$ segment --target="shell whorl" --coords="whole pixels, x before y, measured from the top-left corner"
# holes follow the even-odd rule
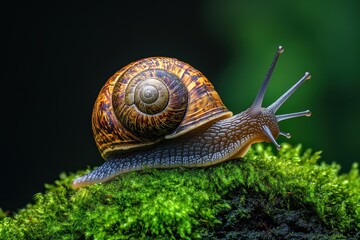
[[[145,141],[157,139],[173,132],[179,125],[182,121],[186,111],[188,102],[188,96],[186,87],[177,76],[173,74],[160,69],[149,69],[141,72],[132,79],[130,79],[125,72],[121,82],[119,81],[115,84],[112,98],[114,110],[117,117],[123,126],[128,130]]]

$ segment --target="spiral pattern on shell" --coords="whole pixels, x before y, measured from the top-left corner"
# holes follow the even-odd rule
[[[115,84],[112,98],[114,110],[117,117],[123,126],[135,135],[148,140],[154,140],[171,133],[176,129],[183,119],[187,108],[188,98],[187,90],[185,86],[176,75],[160,69],[151,69],[140,72],[138,75],[130,79],[127,73],[123,74],[122,81],[119,81]]]

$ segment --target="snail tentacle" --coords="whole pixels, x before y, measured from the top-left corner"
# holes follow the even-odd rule
[[[291,134],[286,132],[279,132],[279,135],[281,135],[289,139],[291,138]]]
[[[281,149],[281,145],[278,144],[275,139],[274,136],[273,136],[271,131],[268,126],[264,125],[263,127],[262,125],[263,132],[271,141],[276,147],[279,151]]]
[[[252,114],[254,115],[258,114],[261,110],[262,105],[263,101],[266,91],[269,81],[276,66],[278,60],[280,56],[284,51],[284,48],[281,46],[279,46],[277,51],[275,55],[267,73],[264,79],[257,95],[250,109],[251,109]]]
[[[291,113],[286,114],[276,115],[276,118],[278,122],[293,118],[301,117],[304,116],[308,117],[311,116],[311,111],[307,110],[306,111]]]
[[[311,74],[308,72],[306,72],[302,78],[296,83],[287,91],[272,104],[266,108],[268,109],[274,113],[276,113],[276,112],[282,105],[305,81],[310,79],[311,78]]]

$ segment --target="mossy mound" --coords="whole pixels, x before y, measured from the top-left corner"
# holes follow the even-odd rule
[[[148,170],[125,174],[114,181],[106,184],[99,184],[77,190],[71,189],[70,185],[75,176],[82,175],[84,171],[68,175],[64,174],[52,185],[47,185],[45,194],[40,193],[35,195],[35,203],[27,206],[12,217],[6,217],[4,212],[0,211],[0,239],[176,239],[183,238],[194,239],[198,238],[205,239],[356,239],[360,237],[360,179],[358,165],[354,164],[350,173],[339,175],[339,164],[317,164],[320,153],[313,153],[309,150],[302,152],[300,145],[295,147],[285,144],[280,152],[274,155],[270,147],[265,149],[262,144],[256,144],[249,152],[244,159],[236,160],[206,168],[188,169]]]

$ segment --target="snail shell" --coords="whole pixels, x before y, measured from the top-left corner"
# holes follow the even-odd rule
[[[112,76],[100,91],[93,110],[92,121],[92,126],[96,144],[104,159],[112,154],[119,151],[153,144],[165,138],[174,138],[202,125],[219,119],[231,117],[232,113],[225,107],[210,81],[200,72],[188,64],[173,58],[153,57],[140,60],[126,66]]]

